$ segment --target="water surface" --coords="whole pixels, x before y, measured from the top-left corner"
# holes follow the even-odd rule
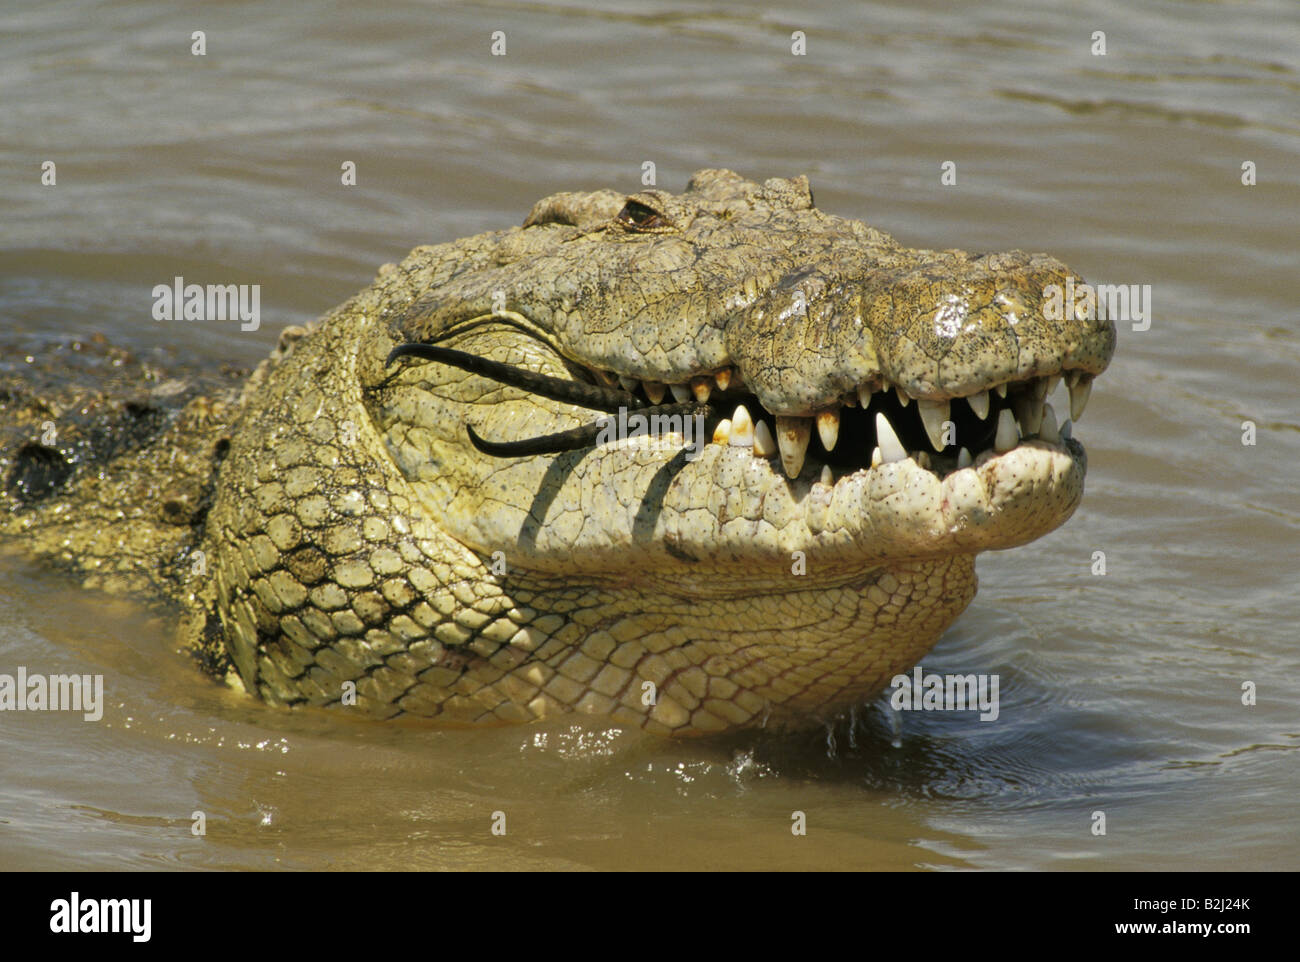
[[[89,593],[16,557],[0,560],[0,671],[103,672],[108,704],[99,724],[58,713],[0,715],[0,868],[946,868],[1300,868],[1294,799],[1300,790],[1296,589],[1300,524],[1295,215],[1300,209],[1300,13],[1288,1],[1029,4],[813,3],[794,13],[743,3],[577,3],[207,4],[75,1],[0,12],[0,324],[38,339],[99,333],[142,352],[165,344],[197,360],[251,366],[270,350],[281,327],[319,316],[414,246],[519,223],[535,199],[560,189],[639,188],[643,162],[655,163],[659,186],[678,191],[695,168],[726,165],[754,178],[808,173],[823,210],[862,218],[913,246],[1048,250],[1094,282],[1152,285],[1151,329],[1120,324],[1119,350],[1077,430],[1091,457],[1085,502],[1068,525],[1031,546],[980,558],[981,594],[925,661],[927,671],[999,673],[1001,718],[914,713],[902,718],[898,748],[886,709],[865,705],[852,732],[781,739],[752,734],[715,742],[668,743],[591,721],[473,732],[356,722],[333,713],[277,712],[210,685],[169,648],[167,615]],[[260,283],[263,326],[153,322],[151,288],[178,275],[199,283]],[[40,186],[42,161],[57,162],[57,187]],[[357,187],[340,185],[340,164],[357,163]],[[207,55],[190,54],[192,31],[206,31]],[[790,834],[793,811],[807,813],[808,835]],[[1241,705],[1242,682],[1258,685],[1258,705]],[[506,33],[506,56],[489,54],[494,30]],[[956,163],[957,185],[940,186],[943,162]],[[1242,186],[1243,162],[1256,164],[1258,186]],[[206,813],[207,835],[190,834],[193,812]],[[791,55],[792,32],[806,34],[807,55]],[[1106,837],[1089,831],[1097,810],[1107,813]],[[1257,444],[1241,444],[1243,421],[1257,425]],[[496,811],[506,812],[507,835],[490,834]],[[1106,56],[1091,53],[1096,30],[1106,32]]]

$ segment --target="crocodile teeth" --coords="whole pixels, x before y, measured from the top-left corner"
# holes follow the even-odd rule
[[[872,391],[866,385],[860,385],[857,389],[857,393],[860,406],[865,410],[871,401]]]
[[[1003,382],[1002,384],[996,385],[994,389],[1001,398],[1005,399],[1007,396],[1008,386],[1007,382]]]
[[[1045,396],[1051,396],[1062,379],[1060,374],[1052,375],[1047,378],[1047,386],[1044,392]]]
[[[1043,415],[1043,402],[1034,397],[1034,391],[1018,394],[1013,403],[1016,416],[1023,436],[1037,435]]]
[[[713,443],[720,444],[728,444],[730,439],[732,424],[731,420],[727,419],[722,419],[715,428],[712,439]]]
[[[729,445],[737,447],[752,447],[754,443],[754,425],[749,413],[743,404],[736,408],[731,421],[731,431],[729,439]]]
[[[718,372],[713,376],[718,389],[721,391],[727,391],[731,380],[731,372],[728,368]]]
[[[817,413],[816,420],[819,436],[826,451],[833,450],[837,442],[839,433],[840,417],[838,410],[825,410]]]
[[[944,430],[943,426],[945,421],[949,420],[950,412],[950,404],[947,400],[941,401],[918,400],[918,409],[927,435],[935,451],[942,451],[945,446],[943,439]]]
[[[1015,447],[1019,439],[1015,418],[1009,409],[1003,409],[998,416],[994,448],[999,453],[1011,450]]]
[[[639,382],[637,379],[621,375],[618,375],[618,381],[621,387],[627,392],[635,393],[639,386]]]
[[[691,390],[693,395],[697,402],[706,404],[711,394],[712,387],[708,378],[702,377],[698,377],[691,380]]]
[[[1032,380],[1030,385],[1033,397],[1040,402],[1046,398],[1048,391],[1048,383],[1046,378],[1037,378]]]
[[[959,470],[970,466],[973,462],[972,456],[969,450],[965,447],[961,447],[958,453],[956,465]]]
[[[925,451],[918,451],[913,453],[912,457],[920,467],[927,469],[931,468],[931,461],[929,453]]]
[[[895,386],[895,391],[901,406],[907,407],[911,399],[908,395],[904,393],[901,387]]]
[[[776,416],[776,437],[780,450],[783,467],[788,477],[792,479],[798,476],[803,466],[811,433],[811,421],[807,418],[783,416]]]
[[[820,483],[829,487],[833,487],[833,475],[829,465],[823,465],[820,475]]]
[[[871,466],[873,469],[880,466],[883,462],[883,457],[879,446],[875,446],[873,449],[871,459]]]
[[[882,463],[892,463],[904,460],[908,457],[906,450],[900,442],[891,424],[883,413],[877,413],[875,421],[876,433],[882,459]]]
[[[1059,442],[1060,438],[1056,416],[1051,403],[1044,403],[1041,423],[1038,433],[1039,439],[1054,443]]]
[[[1060,427],[1059,432],[1060,439],[1063,441],[1072,437],[1072,422],[1070,419],[1066,419]]]
[[[1092,386],[1092,378],[1082,374],[1075,383],[1069,387],[1069,393],[1071,420],[1078,421],[1085,409],[1089,399]]]
[[[669,388],[675,400],[680,403],[686,402],[692,400],[693,394],[689,386],[684,384],[670,384]]]
[[[968,404],[974,414],[981,420],[985,420],[988,416],[990,400],[989,395],[986,389],[966,398]]]
[[[662,402],[667,390],[667,386],[659,382],[645,381],[643,387],[648,398],[652,403],[657,405]]]
[[[754,426],[753,456],[767,458],[777,453],[777,445],[765,421],[760,420]]]

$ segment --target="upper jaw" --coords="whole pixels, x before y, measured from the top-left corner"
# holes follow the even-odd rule
[[[712,429],[721,422],[741,422],[739,440],[722,423],[718,434],[723,443],[749,445],[746,422],[753,422],[757,452],[779,456],[784,473],[793,480],[810,464],[836,473],[898,460],[913,452],[940,470],[954,469],[986,450],[1006,451],[1024,436],[1054,442],[1066,420],[1077,421],[1086,407],[1094,377],[1106,369],[1115,346],[1115,328],[1111,321],[1082,314],[1061,317],[1048,310],[1049,292],[1075,276],[1057,259],[1018,251],[978,256],[956,251],[916,252],[922,266],[906,270],[889,267],[889,251],[876,251],[851,283],[819,277],[815,271],[798,272],[759,291],[742,307],[704,327],[723,334],[715,366],[668,377],[674,384],[643,378],[630,343],[628,367],[612,371],[586,364],[593,378],[653,402],[694,399],[710,404]],[[1066,393],[1055,409],[1044,402],[1062,382]]]

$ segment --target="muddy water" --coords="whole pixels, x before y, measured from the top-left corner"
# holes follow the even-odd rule
[[[1300,14],[1291,2],[1013,4],[813,3],[796,15],[744,4],[614,2],[595,4],[321,4],[309,13],[297,5],[57,4],[0,12],[0,324],[38,335],[101,333],[138,349],[166,342],[211,362],[255,363],[284,326],[323,313],[413,246],[519,222],[535,198],[559,189],[638,186],[644,161],[674,190],[699,166],[730,166],[755,177],[809,173],[821,208],[863,218],[916,246],[1049,250],[1094,282],[1151,285],[1151,326],[1120,323],[1120,350],[1077,431],[1091,455],[1087,498],[1068,526],[1030,546],[980,559],[981,594],[924,663],[929,671],[999,673],[1002,714],[991,724],[964,713],[904,715],[898,738],[882,705],[861,708],[855,730],[791,740],[749,735],[721,742],[668,743],[593,722],[459,733],[273,711],[207,685],[167,646],[166,616],[73,589],[65,579],[10,557],[0,562],[0,670],[103,673],[107,706],[98,724],[57,713],[0,714],[0,868],[1163,868],[1300,868],[1294,799],[1300,790],[1297,621],[1300,320],[1297,316],[1295,221],[1300,205]],[[150,289],[179,274],[196,283],[260,283],[262,325],[152,322]],[[57,187],[39,185],[42,161],[56,161]],[[357,187],[340,186],[340,164],[357,163]],[[192,31],[206,31],[206,56],[191,55]],[[807,814],[807,836],[791,835],[793,811]],[[505,31],[506,56],[489,54],[494,30]],[[1107,813],[1106,836],[1091,834],[1093,811]],[[806,33],[807,55],[791,54],[793,31]],[[943,162],[956,164],[956,185],[940,185]],[[506,813],[507,835],[491,834],[493,812]],[[206,814],[206,836],[190,833],[193,812]],[[1242,185],[1243,162],[1254,162],[1258,185]],[[1245,681],[1257,685],[1257,705],[1241,703]]]

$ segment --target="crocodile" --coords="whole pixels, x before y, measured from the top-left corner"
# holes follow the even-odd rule
[[[976,553],[1026,544],[1066,522],[1081,500],[1087,456],[1071,431],[1114,350],[1115,325],[1078,305],[1050,311],[1051,293],[1083,280],[1047,254],[911,249],[866,224],[819,211],[805,176],[752,181],[725,169],[697,171],[682,192],[562,192],[538,201],[521,225],[415,250],[312,325],[287,329],[272,354],[251,372],[183,365],[177,358],[119,350],[98,337],[11,346],[0,369],[0,463],[9,510],[0,532],[7,544],[72,570],[86,586],[163,600],[179,610],[179,640],[210,672],[276,706],[333,706],[380,718],[427,717],[448,725],[520,723],[576,711],[668,736],[818,724],[874,696],[922,658],[976,594]],[[1059,418],[1046,398],[1064,378],[1071,418]]]

